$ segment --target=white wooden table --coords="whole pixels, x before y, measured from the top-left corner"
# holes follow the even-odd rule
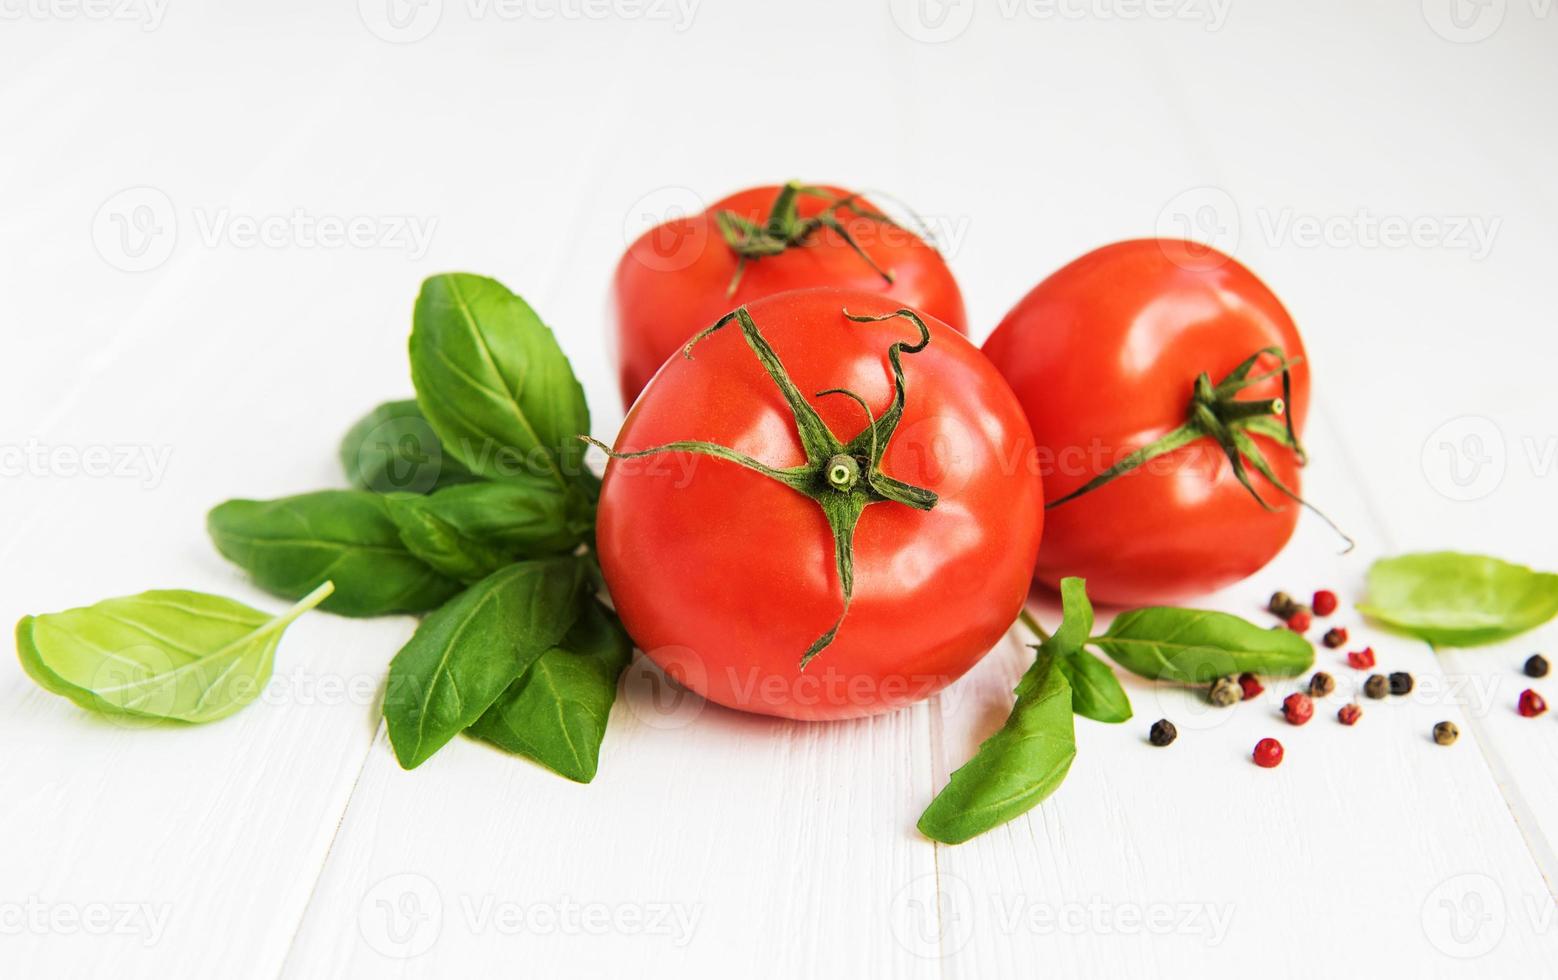
[[[0,5],[0,621],[154,587],[204,588],[277,609],[207,544],[203,512],[227,496],[275,496],[340,483],[333,449],[351,420],[381,399],[409,394],[403,343],[420,278],[450,268],[493,274],[527,296],[553,325],[585,381],[600,438],[620,421],[605,339],[605,284],[626,238],[652,219],[742,186],[794,177],[890,190],[929,217],[964,286],[977,339],[1040,277],[1089,248],[1124,236],[1191,231],[1249,262],[1287,302],[1306,334],[1317,378],[1307,491],[1360,538],[1351,556],[1310,519],[1271,569],[1205,604],[1251,615],[1271,589],[1331,586],[1354,598],[1372,558],[1408,549],[1460,547],[1558,569],[1552,509],[1558,478],[1558,323],[1550,286],[1558,266],[1558,13],[1541,0],[1261,3],[802,2],[568,0],[230,4],[128,0],[112,7],[21,0]],[[582,787],[463,739],[411,774],[394,763],[374,703],[387,662],[414,624],[308,615],[287,635],[264,703],[200,729],[124,728],[42,692],[0,657],[0,977],[605,976],[1506,976],[1550,974],[1558,954],[1558,723],[1514,714],[1525,654],[1558,645],[1554,626],[1502,647],[1440,652],[1345,621],[1419,685],[1411,698],[1369,703],[1359,726],[1282,727],[1275,684],[1262,705],[1213,714],[1193,696],[1125,679],[1138,717],[1122,727],[1078,721],[1079,754],[1068,781],[1041,809],[961,847],[932,846],[912,826],[926,802],[1003,714],[1025,656],[1017,633],[944,695],[888,717],[825,726],[768,720],[667,698],[650,668],[627,675],[594,785]],[[1289,746],[1281,769],[1257,770],[1247,753],[1267,733]],[[1146,726],[1165,715],[1183,732],[1170,751],[1145,746]],[[1465,733],[1447,750],[1427,735],[1445,717]],[[358,218],[358,244],[331,242],[331,223]]]

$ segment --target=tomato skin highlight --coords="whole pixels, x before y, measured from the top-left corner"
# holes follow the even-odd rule
[[[1088,253],[1048,277],[1018,302],[983,347],[1016,393],[1035,433],[1048,501],[1059,500],[1127,453],[1157,439],[1185,422],[1195,377],[1205,371],[1216,381],[1262,347],[1280,347],[1289,359],[1305,357],[1295,323],[1274,294],[1242,264],[1205,246],[1152,238],[1115,243]],[[1239,483],[1222,451],[1212,439],[1200,439],[1048,512],[1045,538],[1036,568],[1037,579],[1054,588],[1065,575],[1083,576],[1094,601],[1117,605],[1171,604],[1230,585],[1264,567],[1291,538],[1300,508],[1252,470],[1252,484],[1277,511],[1265,511]],[[1263,436],[1253,436],[1278,478],[1296,493],[1302,493],[1296,454]],[[1307,359],[1293,366],[1288,410],[1300,435],[1309,409],[1310,372]],[[1280,377],[1243,391],[1241,400],[1281,397]],[[1262,356],[1257,372],[1276,367],[1276,361]]]
[[[1001,640],[1026,598],[1043,525],[1042,490],[1026,421],[1011,391],[979,351],[951,328],[927,315],[933,341],[922,352],[903,356],[906,398],[903,420],[889,442],[882,472],[939,494],[929,512],[888,501],[866,506],[855,535],[855,597],[835,640],[802,673],[799,656],[838,616],[843,604],[829,527],[817,502],[738,464],[686,452],[609,461],[598,510],[596,547],[616,609],[638,646],[671,676],[710,700],[740,710],[811,721],[873,715],[922,699],[959,677]],[[630,410],[614,448],[625,453],[679,440],[707,440],[778,467],[805,463],[792,414],[738,330],[732,326],[697,343],[692,358],[668,361]],[[913,327],[901,320],[867,324],[848,322],[842,314],[886,315],[900,304],[874,293],[823,289],[784,294],[748,304],[751,315],[799,387],[837,437],[846,441],[867,426],[862,408],[844,396],[812,397],[823,389],[842,387],[857,391],[879,418],[893,396],[886,351],[894,340],[914,340]]]
[[[854,289],[885,295],[937,319],[961,333],[966,332],[966,317],[961,292],[941,254],[910,230],[840,211],[841,221],[877,265],[893,274],[891,285],[834,231],[819,228],[804,245],[747,263],[734,295],[728,291],[739,260],[721,236],[714,214],[727,209],[758,223],[764,221],[781,189],[778,185],[750,188],[723,198],[699,214],[675,218],[649,229],[630,245],[619,262],[613,280],[613,310],[620,387],[625,407],[630,405],[654,373],[696,333],[740,305],[785,291],[819,287]],[[820,198],[799,197],[798,215],[812,217],[826,206]],[[861,207],[881,213],[875,205],[861,198]],[[824,187],[829,192],[844,195],[842,188]]]

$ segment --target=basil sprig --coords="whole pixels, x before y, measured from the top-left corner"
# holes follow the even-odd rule
[[[1558,576],[1490,557],[1449,552],[1404,555],[1375,562],[1369,571],[1367,601],[1358,607],[1366,615],[1390,627],[1440,646],[1468,646],[1502,641],[1536,627],[1558,615]]]

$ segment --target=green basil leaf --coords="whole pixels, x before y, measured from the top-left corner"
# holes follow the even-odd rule
[[[472,482],[479,479],[457,459],[446,453],[433,430],[413,399],[383,403],[355,423],[343,439],[339,449],[340,462],[350,482],[358,488],[384,493],[393,492],[425,493],[443,487]]]
[[[1125,612],[1116,618],[1106,632],[1092,641],[1119,665],[1144,677],[1194,684],[1207,683],[1216,678],[1246,672],[1271,676],[1294,676],[1308,669],[1313,663],[1314,649],[1304,637],[1290,630],[1262,628],[1239,617],[1222,612],[1163,607],[1150,607]]]
[[[1501,641],[1536,627],[1558,615],[1558,575],[1533,571],[1529,568],[1490,557],[1449,552],[1409,554],[1375,562],[1369,571],[1367,601],[1359,607],[1365,615],[1429,642],[1447,646],[1467,646]]]
[[[457,734],[475,722],[541,655],[560,642],[579,615],[579,598],[586,580],[585,563],[570,557],[519,562],[492,574],[430,614],[391,662],[384,711],[390,740],[402,768],[414,769]]]
[[[228,598],[183,590],[154,590],[57,613],[23,617],[16,627],[18,654],[25,672],[41,686],[87,709],[110,714],[198,723],[215,720],[232,714],[258,697],[272,673],[275,650],[286,627],[330,594],[328,581],[284,614],[275,617]]]
[[[615,614],[591,597],[586,599],[579,617],[561,643],[542,654],[520,679],[514,682],[466,733],[506,750],[527,757],[574,781],[588,784],[597,773],[599,753],[621,674],[631,659],[633,644]]]
[[[336,583],[336,590],[321,608],[350,617],[422,612],[435,608],[460,590],[460,583],[438,572],[411,553],[402,541],[385,496],[358,490],[328,490],[269,501],[232,500],[215,507],[208,516],[208,531],[218,551],[250,573],[257,585],[284,598],[299,598],[327,579]]]
[[[1053,655],[1041,652],[1015,689],[1016,702],[1004,726],[981,745],[973,758],[956,771],[919,820],[918,829],[927,837],[948,844],[960,843],[1023,814],[1048,796],[1062,783],[1076,752],[1070,688]]]
[[[1072,706],[1075,713],[1104,723],[1118,723],[1131,719],[1132,713],[1128,697],[1111,668],[1086,650],[1094,623],[1093,609],[1086,593],[1084,580],[1075,576],[1061,579],[1062,622],[1053,635],[1036,647],[1040,652],[1053,655],[1058,669],[1064,674],[1071,689]]]
[[[425,496],[389,495],[388,512],[408,550],[439,573],[470,583],[520,559],[568,553],[587,538],[592,525],[580,494],[567,492],[544,478],[527,476],[520,480],[476,483],[446,488]]]
[[[584,446],[578,437],[589,432],[589,414],[582,389],[552,333],[525,302],[495,280],[464,273],[437,275],[426,280],[416,303],[410,347],[411,369],[418,403],[446,449],[478,474],[498,479],[528,473],[544,476],[565,489],[585,479]]]

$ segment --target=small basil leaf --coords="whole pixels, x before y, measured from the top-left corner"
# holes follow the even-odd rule
[[[981,745],[973,758],[956,771],[919,820],[918,829],[927,837],[948,844],[960,843],[1029,811],[1061,784],[1076,754],[1070,687],[1052,655],[1041,652],[1015,689],[1016,702],[1004,726]]]
[[[523,675],[540,656],[561,641],[579,614],[579,597],[586,578],[584,563],[569,557],[520,562],[493,573],[430,614],[391,662],[384,708],[389,737],[402,768],[414,769],[457,734],[475,722],[517,678]]]
[[[1144,677],[1195,684],[1206,683],[1216,678],[1246,672],[1272,676],[1294,676],[1313,665],[1313,647],[1299,634],[1287,629],[1266,629],[1227,613],[1166,607],[1150,607],[1122,613],[1094,643],[1121,666]]]
[[[1056,657],[1057,668],[1064,674],[1071,689],[1073,709],[1075,713],[1096,721],[1107,723],[1119,723],[1129,720],[1133,715],[1129,699],[1114,672],[1106,663],[1087,651],[1079,649]]]
[[[1053,655],[1058,669],[1063,672],[1071,689],[1072,706],[1075,713],[1099,722],[1120,723],[1133,717],[1129,699],[1111,668],[1086,650],[1094,623],[1093,609],[1086,593],[1084,580],[1075,576],[1061,579],[1062,622],[1053,635],[1038,646],[1039,652]]]
[[[621,673],[631,659],[633,645],[617,617],[593,598],[586,598],[579,618],[561,643],[542,654],[522,677],[513,683],[466,733],[513,753],[525,756],[581,784],[590,782],[597,772],[599,753]]]
[[[422,612],[435,608],[460,590],[460,583],[434,570],[407,549],[390,514],[386,497],[366,491],[328,490],[269,501],[232,500],[215,507],[208,516],[208,531],[219,552],[249,572],[258,586],[285,598],[298,598],[328,579],[336,583],[336,590],[321,608],[350,617]]]
[[[350,482],[358,488],[384,493],[393,492],[424,493],[444,487],[478,480],[461,462],[445,452],[436,435],[413,399],[383,403],[355,423],[343,439],[339,451],[340,462]]]
[[[1367,616],[1432,643],[1448,646],[1478,645],[1510,638],[1544,623],[1558,614],[1558,575],[1533,571],[1529,568],[1490,557],[1446,552],[1407,555],[1378,561],[1369,569],[1367,602],[1358,607]]]
[[[272,674],[275,650],[286,627],[330,594],[329,582],[285,613],[275,617],[224,597],[182,590],[154,590],[57,613],[23,617],[16,629],[18,654],[25,671],[41,686],[87,709],[110,714],[198,723],[229,716],[256,698]]]
[[[525,301],[493,279],[456,272],[426,279],[416,303],[410,346],[411,369],[418,403],[446,450],[481,475],[499,479],[527,473],[544,476],[565,488],[585,479],[584,446],[577,436],[589,433],[589,417],[583,391],[554,336]]]
[[[585,499],[578,493],[568,493],[546,479],[527,476],[521,480],[476,483],[446,488],[425,496],[389,495],[388,512],[408,550],[440,573],[469,583],[519,559],[567,553],[585,540],[590,529],[588,517],[581,513]]]

